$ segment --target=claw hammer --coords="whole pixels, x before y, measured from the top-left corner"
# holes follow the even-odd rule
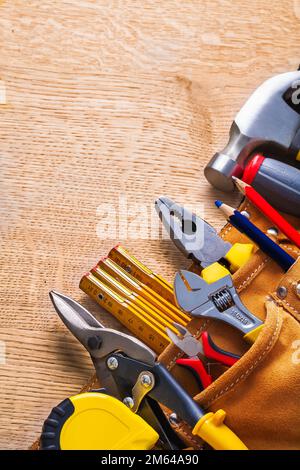
[[[232,191],[234,187],[231,176],[241,178],[248,159],[253,153],[258,151],[267,152],[267,155],[300,168],[300,70],[277,75],[272,77],[259,86],[249,98],[236,116],[231,126],[228,144],[221,152],[217,152],[206,166],[204,172],[206,179],[215,187],[224,191]]]

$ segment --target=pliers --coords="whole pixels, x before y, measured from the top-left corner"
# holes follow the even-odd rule
[[[66,296],[52,291],[50,296],[57,313],[67,327],[89,352],[95,368],[97,376],[105,392],[117,398],[130,407],[133,412],[141,414],[146,405],[148,411],[143,416],[151,416],[160,428],[159,433],[165,438],[164,426],[167,420],[159,420],[163,415],[160,404],[176,413],[178,417],[192,427],[193,434],[199,436],[215,449],[236,449],[247,450],[246,446],[242,442],[224,423],[226,414],[223,410],[207,413],[193,400],[162,364],[157,361],[156,354],[139,340],[133,337],[110,328],[106,328],[84,308],[78,303]]]
[[[155,205],[156,210],[167,232],[177,248],[188,258],[193,260],[202,269],[201,276],[208,282],[212,282],[221,278],[235,271],[249,260],[253,250],[253,245],[237,243],[233,245],[225,241],[219,236],[214,228],[203,219],[190,211],[186,208],[177,204],[168,197],[162,196],[156,200]]]
[[[237,362],[240,358],[240,356],[234,354],[223,350],[214,343],[207,331],[203,332],[199,340],[192,335],[185,327],[177,323],[172,323],[177,329],[179,334],[177,336],[174,332],[167,328],[166,330],[168,335],[172,342],[188,356],[187,358],[181,358],[176,360],[176,364],[177,364],[187,367],[193,371],[200,385],[203,389],[207,388],[213,381],[212,377],[208,372],[204,364],[205,363],[209,365],[208,359],[222,364],[227,366],[231,366]]]

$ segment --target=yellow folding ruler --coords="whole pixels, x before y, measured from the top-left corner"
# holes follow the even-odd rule
[[[98,264],[82,277],[79,287],[106,310],[113,315],[137,337],[154,350],[158,354],[164,350],[170,341],[165,331],[166,327],[177,331],[173,326],[173,321],[185,326],[191,318],[176,307],[172,286],[163,278],[149,269],[126,251],[122,246],[118,245],[110,251],[107,257],[100,260]]]

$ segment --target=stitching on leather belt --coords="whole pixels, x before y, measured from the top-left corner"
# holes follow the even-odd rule
[[[281,300],[281,302],[282,304],[287,306],[291,309],[298,315],[300,315],[300,312],[287,301],[285,300]]]
[[[208,408],[215,400],[219,398],[225,393],[236,386],[240,381],[246,378],[264,357],[269,350],[273,344],[278,332],[279,326],[279,309],[276,305],[277,313],[276,328],[269,342],[264,350],[253,364],[240,376],[233,382],[229,385],[227,386],[219,392],[207,403],[206,408]]]
[[[198,443],[196,439],[194,438],[181,427],[180,430],[180,432],[186,436],[188,440],[194,444],[196,448],[200,450],[201,449],[203,449],[203,444]]]
[[[230,225],[224,232],[219,235],[223,238],[224,238],[228,232],[232,229],[232,225]]]
[[[264,265],[268,263],[269,259],[270,258],[266,258],[258,267],[256,267],[252,273],[237,287],[237,290],[239,290],[243,288],[254,276]]]
[[[298,256],[300,255],[300,251],[296,249],[285,244],[281,244],[280,246],[285,248],[287,250],[297,255]]]
[[[191,442],[197,446],[197,448],[201,449],[203,448],[203,444],[201,444],[194,438],[192,434],[190,434],[184,429],[182,428],[185,426],[189,427],[189,426],[182,423],[183,424],[179,424],[175,430],[175,432],[184,434],[188,439]],[[165,413],[167,417],[167,419],[169,419],[170,413]]]
[[[189,432],[185,431],[180,425],[176,431],[176,432],[180,433],[178,434],[182,433],[195,445],[196,449],[203,450],[203,444],[201,444],[192,436],[192,432],[188,433]],[[169,370],[176,363],[176,359],[180,358],[183,354],[184,353],[180,352],[165,366]],[[193,336],[198,338],[200,334],[207,326],[210,322],[210,320],[206,320]]]

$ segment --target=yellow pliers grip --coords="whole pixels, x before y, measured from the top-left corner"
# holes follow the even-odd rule
[[[262,329],[264,325],[264,324],[259,325],[259,326],[248,333],[243,336],[245,337],[243,337],[245,341],[251,344],[253,344],[256,340]]]
[[[224,424],[224,420],[227,414],[220,408],[216,413],[210,412],[206,414],[198,421],[192,432],[195,436],[196,435],[202,439],[210,445],[213,449],[218,450],[248,450],[245,445],[233,431]]]
[[[225,258],[230,265],[230,272],[226,267],[222,265],[218,262],[213,263],[201,271],[201,277],[209,284],[214,282],[231,273],[235,272],[247,263],[251,256],[253,251],[253,244],[235,243],[226,254]]]

